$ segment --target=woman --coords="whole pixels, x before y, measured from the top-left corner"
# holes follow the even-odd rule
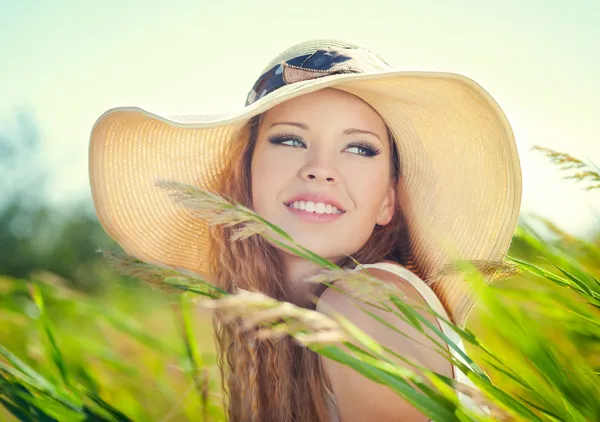
[[[394,71],[373,52],[349,43],[321,40],[302,43],[285,51],[267,66],[249,93],[244,109],[217,116],[190,116],[167,119],[136,108],[117,108],[104,113],[93,128],[90,146],[90,180],[98,218],[108,233],[130,254],[143,260],[197,273],[229,292],[242,287],[308,307],[317,295],[317,310],[338,312],[402,355],[418,355],[420,362],[436,372],[460,376],[447,362],[426,348],[428,339],[404,326],[416,343],[389,331],[356,309],[343,294],[331,289],[311,288],[302,280],[319,269],[257,236],[231,243],[232,229],[220,226],[212,228],[170,200],[154,183],[160,179],[182,182],[216,192],[252,208],[258,214],[287,231],[300,244],[344,267],[354,268],[354,260],[366,265],[357,268],[395,285],[407,295],[462,324],[475,299],[462,279],[435,275],[451,259],[499,260],[507,249],[517,220],[521,193],[519,161],[510,126],[497,104],[481,87],[465,77],[453,74]],[[217,335],[226,363],[230,421],[427,420],[386,388],[367,380],[345,367],[325,360],[288,339],[276,343],[260,342],[230,324],[219,328]]]

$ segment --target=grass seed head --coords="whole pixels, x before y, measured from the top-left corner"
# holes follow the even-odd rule
[[[478,260],[459,261],[461,260],[442,266],[435,274],[427,279],[426,282],[432,282],[441,278],[457,275],[462,273],[461,264],[467,263],[473,266],[485,279],[488,283],[492,283],[512,277],[520,273],[517,265],[510,262],[502,261]]]
[[[288,302],[281,302],[260,293],[239,289],[236,293],[216,300],[205,301],[204,306],[218,311],[217,316],[224,322],[240,321],[240,328],[245,331],[256,330],[258,337],[262,339],[276,339],[288,335],[292,336],[305,345],[323,342],[331,342],[335,339],[346,339],[347,335],[335,320],[319,312],[299,307]]]
[[[600,175],[600,169],[584,162],[566,153],[559,152],[546,148],[536,146],[532,149],[545,153],[546,156],[550,158],[552,162],[559,165],[562,170],[573,172],[564,178],[569,179],[573,179],[581,182],[583,181],[591,184],[584,189],[588,190],[600,188]]]
[[[335,282],[335,286],[342,290],[351,297],[363,300],[387,300],[391,294],[401,297],[405,295],[392,284],[384,282],[364,272],[357,271],[346,269],[337,269],[335,270],[325,270],[315,275],[306,278],[305,281],[311,283],[321,283],[329,285]]]

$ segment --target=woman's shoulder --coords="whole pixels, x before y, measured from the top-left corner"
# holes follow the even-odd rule
[[[409,355],[418,356],[424,353],[424,345],[434,346],[426,336],[411,325],[393,313],[379,308],[366,305],[370,298],[364,297],[365,303],[351,294],[346,294],[342,288],[327,288],[320,297],[317,303],[317,310],[327,314],[337,314],[347,319],[379,341],[393,349],[401,350]],[[427,284],[411,271],[399,264],[389,261],[385,261],[377,264],[367,265],[355,270],[365,272],[383,282],[393,284],[399,291],[399,297],[409,304],[426,319],[438,326],[437,318],[425,309],[432,306],[432,299],[436,299],[435,294]],[[429,356],[432,365],[444,370],[450,368],[447,364],[436,352]],[[396,329],[391,329],[378,321],[372,315],[378,316]],[[390,300],[383,300],[393,307]],[[375,297],[382,298],[375,292]]]
[[[414,273],[407,268],[393,261],[382,261],[374,264],[360,265],[353,270],[365,273],[383,282],[394,285],[399,291],[405,299],[414,304],[420,305],[425,304],[431,306],[431,295],[436,295],[429,286]],[[356,301],[352,299],[352,295],[347,294],[343,292],[343,285],[336,288],[327,288],[321,295],[317,304],[317,310],[323,311],[328,314],[326,307],[336,311],[346,317],[351,316],[355,318],[359,321],[368,321],[373,319],[356,305]],[[400,320],[392,314],[385,312],[382,314],[385,319],[393,319],[393,323],[397,325]],[[435,318],[429,313],[423,311],[423,316],[430,319],[434,322]]]
[[[441,305],[438,298],[429,285],[414,272],[408,268],[396,262],[387,260],[384,260],[373,264],[357,265],[353,270],[367,274],[383,282],[394,286],[408,298],[420,304],[424,302],[433,308],[437,311]]]
[[[354,268],[354,271],[364,273],[377,279],[385,283],[391,284],[397,288],[402,296],[414,303],[421,304],[427,303],[427,301],[419,291],[415,284],[419,283],[426,284],[409,270],[401,265],[391,261],[383,261],[375,264],[361,265]],[[367,324],[372,318],[357,306],[357,302],[354,295],[356,293],[345,292],[344,283],[338,283],[334,288],[330,287],[326,288],[320,296],[317,303],[317,310],[327,313],[334,311],[351,320],[356,320],[357,322]],[[398,322],[394,315],[385,312],[380,315],[386,319],[394,319],[394,325]]]
[[[365,332],[378,343],[392,350],[401,356],[418,359],[419,364],[436,372],[453,378],[452,365],[435,351],[435,346],[428,337],[392,313],[367,305],[334,288],[329,288],[321,295],[316,309],[326,314],[341,316]],[[419,420],[419,414],[390,390],[365,378],[344,365],[324,359],[323,364],[326,376],[332,387],[343,420],[388,420],[394,415],[411,415],[410,420]],[[370,265],[355,270],[364,271],[384,282],[394,283],[405,298],[422,305],[426,301],[414,286],[402,276],[389,268],[378,265]],[[374,405],[368,407],[372,413],[377,408],[377,415],[363,413],[365,400]],[[420,310],[422,316],[435,323],[435,318],[425,310]],[[397,272],[406,275],[408,270],[400,265],[390,262],[385,263],[404,269]],[[397,365],[409,368],[407,363],[397,360]],[[383,324],[376,319],[384,320],[388,324]]]

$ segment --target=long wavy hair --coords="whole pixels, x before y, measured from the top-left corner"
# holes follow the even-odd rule
[[[240,331],[238,322],[224,324],[215,318],[215,330],[228,417],[231,422],[265,421],[324,422],[330,420],[330,412],[327,396],[327,388],[323,377],[318,354],[297,344],[290,337],[275,341],[258,339],[254,333]],[[211,229],[210,260],[210,271],[214,282],[227,291],[232,292],[237,288],[261,292],[279,300],[288,300],[282,264],[276,249],[260,236],[253,236],[243,241],[229,242],[234,228],[217,226]],[[229,161],[220,178],[219,193],[252,209],[251,176],[251,164],[262,116],[255,116],[240,131],[228,154]],[[390,223],[384,226],[376,226],[368,242],[352,257],[359,262],[366,264],[389,259],[411,268],[410,252],[401,246],[409,242],[398,242],[399,236],[405,236],[405,226],[400,209],[396,206],[396,211]],[[391,132],[387,130],[391,147],[390,161],[392,182],[396,187],[400,174],[400,163]],[[338,263],[342,268],[355,265],[349,257]]]

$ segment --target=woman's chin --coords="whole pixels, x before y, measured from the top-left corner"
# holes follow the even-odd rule
[[[332,244],[331,239],[316,239],[313,237],[308,238],[305,236],[295,236],[291,235],[297,244],[303,248],[307,249],[311,252],[316,254],[321,257],[329,260],[335,262],[344,257],[353,253],[352,251],[342,245]],[[290,255],[295,256],[293,252],[281,246],[271,243],[283,252]],[[290,243],[280,238],[276,239],[284,242],[285,245]]]

